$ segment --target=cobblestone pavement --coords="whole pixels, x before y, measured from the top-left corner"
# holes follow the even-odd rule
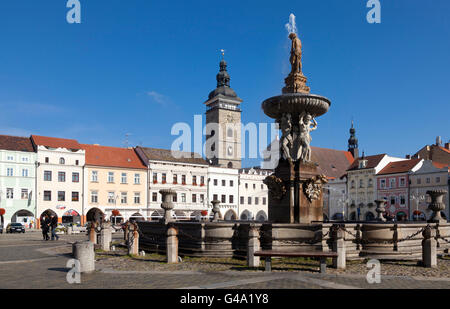
[[[274,263],[275,271],[271,273],[260,271],[250,271],[243,266],[244,261],[229,260],[228,262],[220,260],[206,262],[198,259],[185,259],[184,263],[172,266],[163,263],[163,257],[155,255],[148,255],[144,258],[134,258],[124,257],[119,251],[114,254],[99,253],[96,264],[97,272],[81,276],[81,284],[68,285],[66,278],[68,271],[66,265],[70,257],[71,243],[86,239],[86,235],[70,236],[62,236],[58,242],[42,242],[40,233],[29,233],[17,235],[0,235],[0,288],[30,288],[51,289],[108,288],[115,289],[154,288],[173,289],[182,288],[197,289],[201,288],[212,289],[276,289],[280,288],[301,289],[340,289],[357,288],[380,289],[405,288],[443,288],[450,289],[450,279],[447,275],[442,278],[432,277],[402,276],[383,275],[381,284],[370,285],[362,274],[350,271],[343,274],[335,274],[331,268],[328,275],[318,274],[315,260],[299,267],[293,266],[292,271],[283,271],[282,266],[294,264],[289,261],[278,261]],[[448,261],[439,260],[446,267]],[[392,269],[399,267],[392,263]],[[413,266],[402,266],[412,268],[418,268]],[[353,269],[352,263],[348,269]]]

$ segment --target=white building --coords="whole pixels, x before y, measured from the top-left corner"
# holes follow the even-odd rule
[[[83,212],[83,167],[85,164],[85,152],[82,147],[76,140],[46,137],[32,135],[31,139],[37,152],[36,182],[37,186],[37,214],[41,220],[44,213],[57,215],[59,222],[68,223],[72,222],[77,223],[81,223]]]
[[[209,166],[208,171],[208,199],[210,207],[211,205],[211,201],[216,200],[221,202],[219,206],[220,207],[221,215],[224,220],[237,220],[239,217],[239,170],[235,169]]]
[[[208,210],[208,194],[207,189],[208,163],[197,154],[191,153],[183,153],[179,152],[173,153],[169,150],[140,147],[136,147],[136,152],[141,159],[148,167],[148,194],[147,217],[154,219],[158,219],[162,217],[164,212],[161,208],[162,197],[159,191],[162,189],[171,189],[177,192],[174,198],[175,207],[174,214],[178,220],[183,220],[198,218],[202,211]]]
[[[244,168],[239,171],[239,216],[240,220],[254,220],[263,222],[268,220],[268,189],[264,182],[267,177],[272,174],[272,170],[267,170],[256,168]]]

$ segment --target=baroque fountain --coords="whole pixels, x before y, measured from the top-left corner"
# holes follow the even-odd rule
[[[428,224],[402,224],[386,223],[383,217],[383,201],[378,201],[379,214],[377,223],[323,223],[323,196],[322,187],[327,182],[326,177],[318,173],[318,165],[311,160],[311,134],[318,126],[316,119],[327,113],[331,105],[331,101],[320,95],[311,94],[302,70],[302,44],[295,31],[291,31],[288,38],[292,41],[290,59],[291,71],[285,80],[285,86],[280,95],[269,98],[262,103],[263,112],[278,123],[282,132],[279,148],[271,151],[279,152],[279,161],[274,173],[265,180],[269,190],[269,222],[263,223],[220,221],[217,205],[218,201],[214,201],[214,218],[209,222],[176,222],[171,219],[174,206],[172,202],[174,192],[170,190],[160,192],[163,196],[162,208],[166,211],[164,218],[159,222],[138,222],[140,234],[139,241],[140,250],[164,253],[166,249],[168,234],[172,237],[175,229],[180,256],[241,257],[246,257],[249,239],[258,234],[261,248],[265,250],[333,251],[333,237],[340,228],[343,232],[347,259],[360,259],[368,256],[375,257],[417,258],[421,253],[422,232]],[[433,228],[439,228],[438,233],[442,239],[450,240],[450,224],[443,223],[440,217],[436,216],[436,223],[431,223]],[[440,197],[436,197],[433,206],[437,211],[442,207]],[[447,242],[441,241],[440,251],[450,247]]]

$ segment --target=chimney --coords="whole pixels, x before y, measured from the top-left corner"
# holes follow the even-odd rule
[[[411,155],[406,155],[406,159],[410,160],[411,159]]]
[[[450,150],[450,142],[448,143],[445,144],[445,149]]]

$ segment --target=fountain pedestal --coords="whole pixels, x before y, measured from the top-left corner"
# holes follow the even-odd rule
[[[269,187],[269,200],[268,209],[270,221],[274,223],[303,223],[308,224],[314,221],[323,221],[323,195],[322,190],[314,190],[315,183],[314,180],[321,178],[316,163],[309,163],[297,162],[291,165],[287,160],[281,159],[278,166],[275,170],[274,175],[269,177],[266,181]]]

